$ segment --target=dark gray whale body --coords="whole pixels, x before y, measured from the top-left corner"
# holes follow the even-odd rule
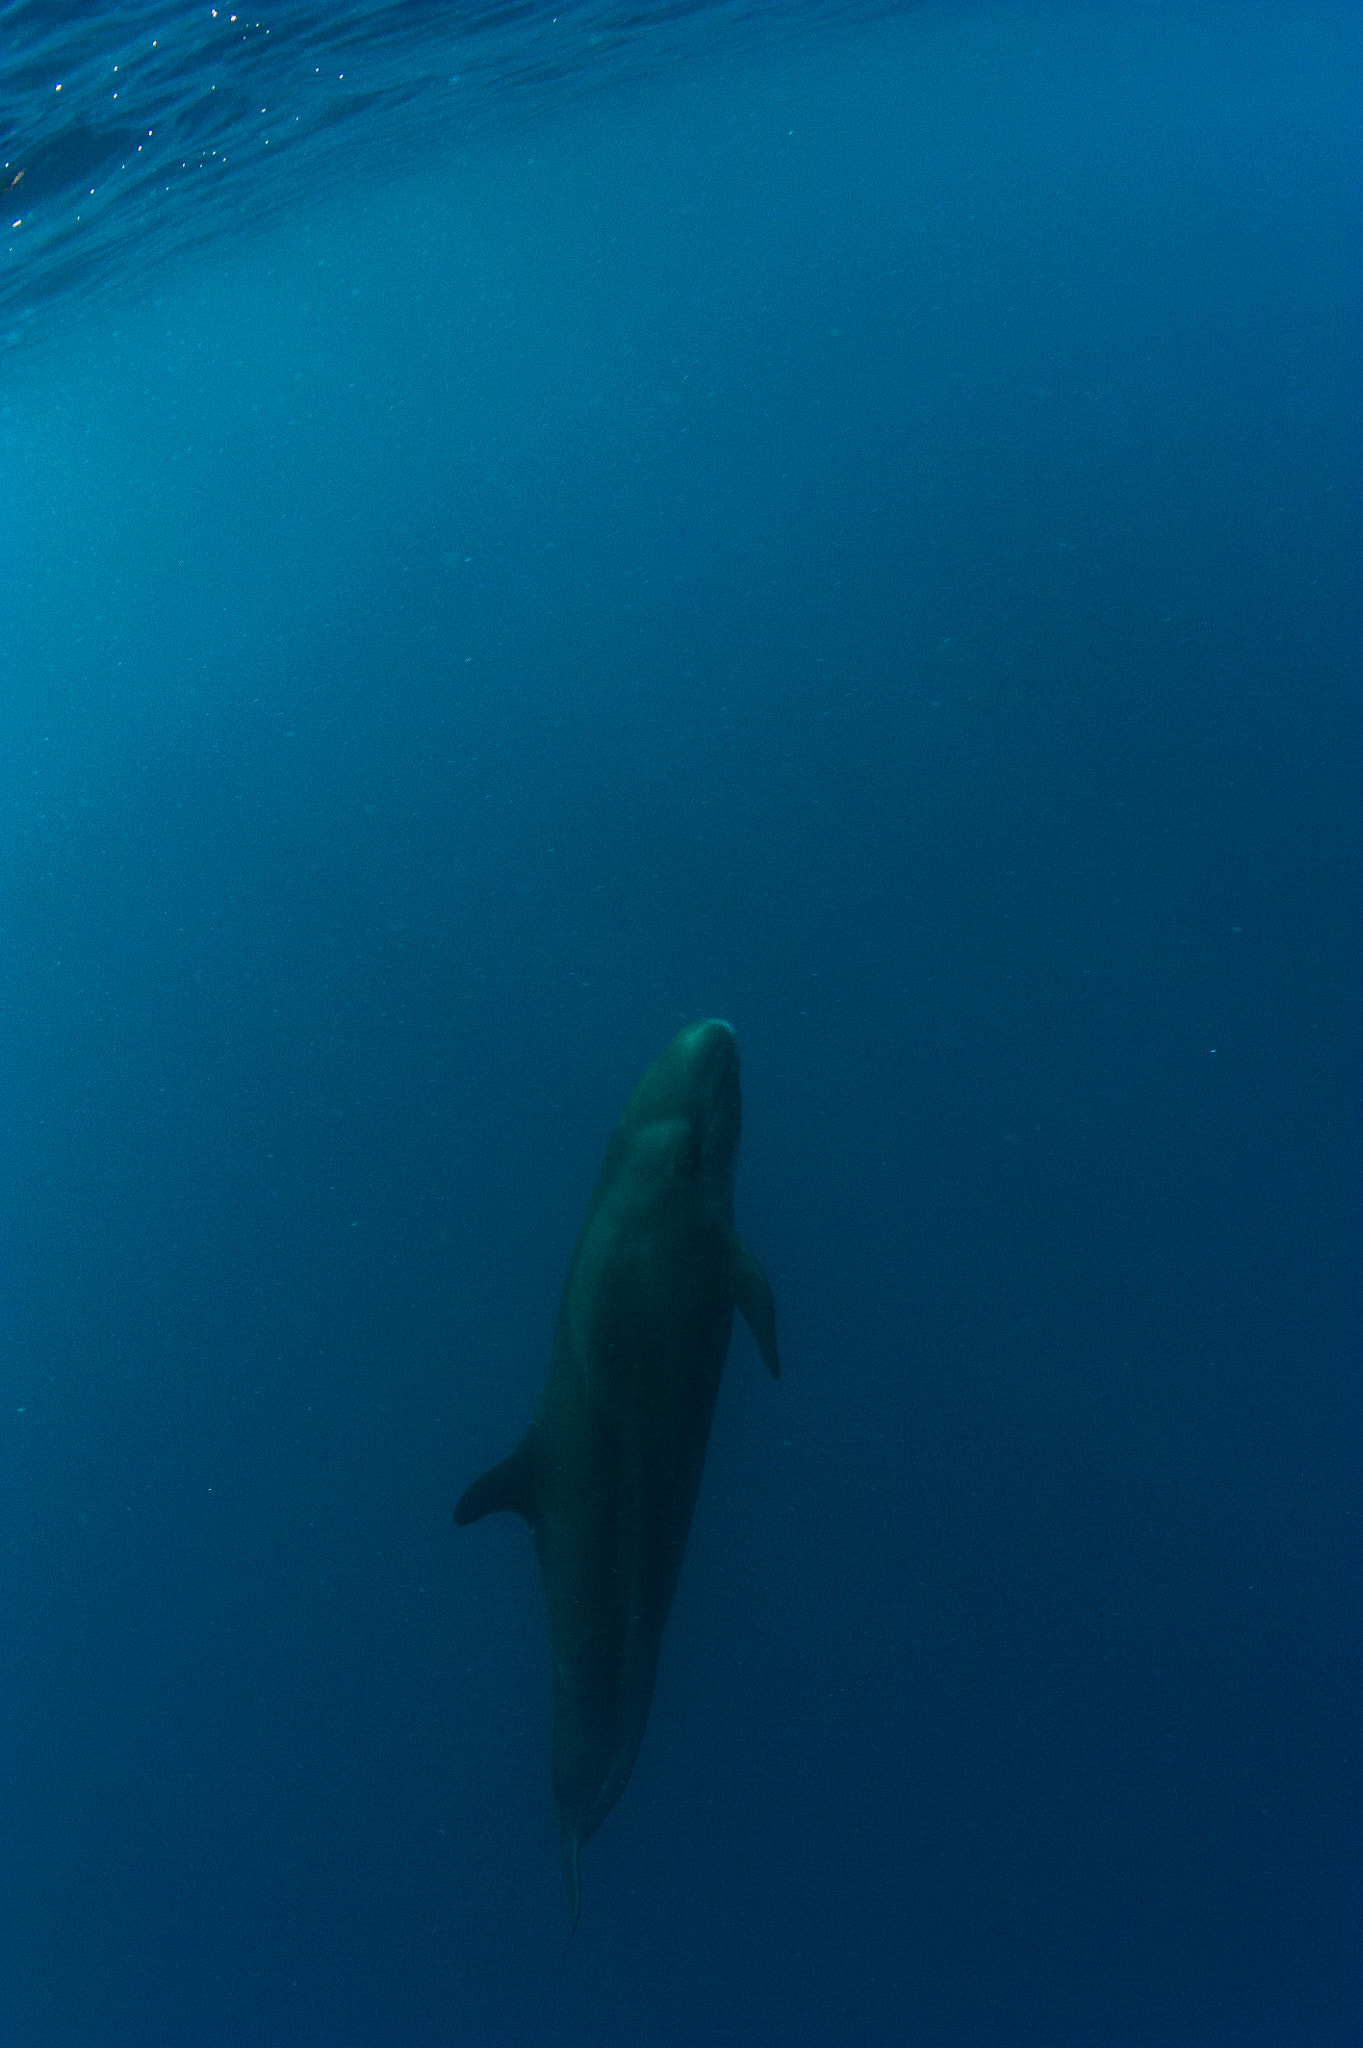
[[[730,1025],[710,1019],[681,1031],[635,1088],[612,1137],[565,1280],[546,1383],[537,1416],[512,1455],[469,1486],[453,1512],[461,1526],[499,1509],[521,1513],[531,1530],[545,1586],[554,1669],[552,1781],[560,1815],[563,1862],[575,1925],[579,1906],[578,1852],[616,1804],[633,1768],[650,1710],[662,1632],[670,1609],[697,1494],[735,1305],[749,1322],[771,1374],[778,1373],[773,1296],[762,1269],[733,1233],[733,1187],[741,1117],[738,1052]]]

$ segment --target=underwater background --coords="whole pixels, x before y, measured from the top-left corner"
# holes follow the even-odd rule
[[[1359,146],[1360,16],[1345,4],[521,5],[227,8],[19,3],[0,8],[0,1200],[0,2038],[8,2048],[442,2044],[933,2044],[1339,2048],[1362,2037],[1359,1927]],[[774,1386],[738,1326],[646,1739],[625,1797],[583,1854],[583,1916],[570,1945],[548,1771],[550,1668],[539,1573],[519,1522],[455,1531],[454,1498],[517,1438],[539,1395],[562,1273],[612,1125],[634,1081],[683,1021],[730,1018],[745,1060],[737,1222],[774,1284],[784,1371]]]

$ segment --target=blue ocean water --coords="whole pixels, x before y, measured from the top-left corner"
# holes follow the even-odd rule
[[[1,9],[0,790],[4,1021],[0,2040],[17,2048],[183,2044],[951,2044],[1341,2048],[1359,2038],[1359,760],[1358,17],[1345,5],[539,6],[81,10],[31,1]],[[548,1778],[550,1657],[533,1552],[510,1517],[455,1531],[453,1499],[518,1437],[538,1398],[562,1273],[612,1124],[633,1082],[682,1021],[710,1013],[738,1028],[746,1093],[737,1218],[776,1289],[782,1380],[736,1332],[646,1740],[625,1797],[583,1854],[584,1914],[570,1945]]]

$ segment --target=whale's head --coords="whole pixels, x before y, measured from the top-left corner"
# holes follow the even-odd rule
[[[638,1133],[648,1127],[676,1129],[684,1126],[685,1139],[675,1147],[678,1170],[718,1187],[731,1189],[741,1127],[741,1102],[738,1047],[733,1028],[722,1019],[705,1019],[681,1030],[632,1091],[621,1125]]]

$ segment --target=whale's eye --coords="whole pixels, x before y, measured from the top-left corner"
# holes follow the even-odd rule
[[[674,1156],[674,1171],[677,1177],[686,1180],[694,1180],[700,1175],[702,1152],[700,1135],[694,1126],[690,1126],[684,1138],[678,1143]]]

